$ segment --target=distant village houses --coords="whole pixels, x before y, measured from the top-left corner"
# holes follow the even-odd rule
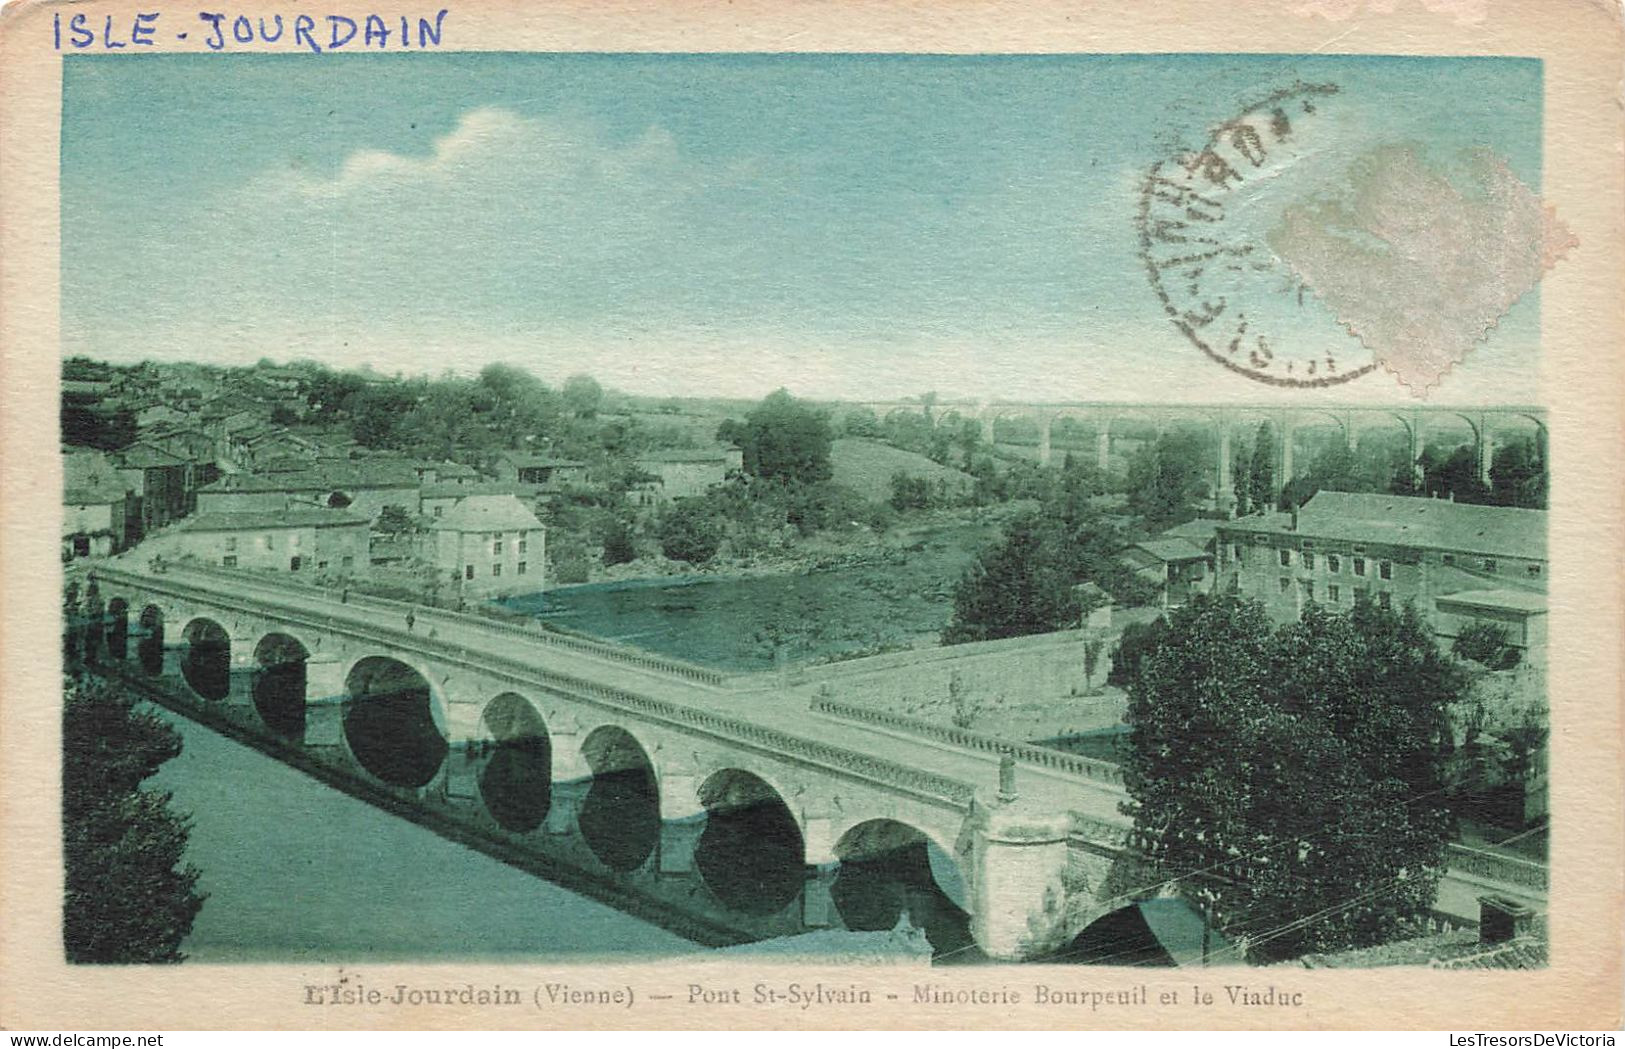
[[[742,469],[743,462],[741,449],[730,446],[713,449],[657,451],[636,458],[634,466],[654,479],[641,488],[644,503],[663,502],[700,495],[726,480],[729,475]]]
[[[141,554],[168,560],[195,561],[219,567],[291,573],[338,573],[363,577],[370,572],[370,524],[366,516],[342,510],[313,509],[281,510],[197,513],[142,544]]]

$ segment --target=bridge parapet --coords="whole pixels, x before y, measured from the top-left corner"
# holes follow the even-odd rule
[[[1115,789],[1121,789],[1124,783],[1121,768],[1110,763],[1044,747],[1023,743],[904,715],[854,706],[827,699],[815,699],[810,708],[816,712],[850,720],[885,726],[973,750],[992,754],[1009,755],[1022,763],[1080,776]]]
[[[1452,871],[1476,876],[1545,893],[1549,886],[1549,869],[1546,864],[1512,855],[1506,852],[1480,848],[1456,842],[1448,845],[1447,862]]]

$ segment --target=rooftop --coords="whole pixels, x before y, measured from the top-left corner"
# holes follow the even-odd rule
[[[1222,532],[1279,535],[1364,542],[1540,560],[1546,560],[1546,511],[1475,505],[1428,498],[1321,491],[1299,510],[1295,529],[1292,514],[1275,513],[1220,523]]]
[[[153,445],[142,442],[137,442],[116,455],[116,460],[122,468],[133,469],[146,469],[185,466],[186,460]]]
[[[534,499],[541,490],[541,486],[516,482],[489,481],[473,483],[438,482],[421,486],[421,496],[425,499],[461,498],[469,496],[485,496],[512,495],[522,499]]]
[[[462,499],[434,523],[435,529],[475,532],[493,532],[523,530],[539,530],[543,527],[537,517],[512,494],[474,495]]]
[[[1531,614],[1547,612],[1547,599],[1544,593],[1502,588],[1464,591],[1438,597],[1436,601],[1442,603],[1454,603],[1475,608],[1507,610]]]
[[[546,467],[561,468],[584,468],[587,464],[583,461],[561,459],[538,455],[516,454],[503,455],[503,460],[517,468],[542,468]]]
[[[270,476],[244,473],[227,475],[201,489],[204,493],[326,491],[338,489],[393,488],[417,488],[418,482],[414,473],[391,465],[375,464],[364,467],[337,464],[320,468],[280,472]]]
[[[729,449],[717,448],[715,449],[670,449],[651,452],[636,457],[637,462],[694,463],[726,462],[732,453]]]
[[[338,510],[300,509],[296,510],[207,513],[195,515],[184,519],[174,527],[177,531],[192,532],[214,532],[306,527],[368,526],[368,518]]]
[[[1207,552],[1195,541],[1183,538],[1150,539],[1136,544],[1130,549],[1144,551],[1160,562],[1179,562],[1202,559],[1208,556]]]

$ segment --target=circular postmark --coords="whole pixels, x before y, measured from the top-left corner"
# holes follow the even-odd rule
[[[1305,154],[1305,130],[1313,127],[1319,105],[1340,90],[1331,83],[1296,83],[1247,106],[1239,116],[1216,127],[1202,148],[1160,161],[1149,170],[1141,190],[1138,224],[1141,253],[1153,288],[1174,326],[1211,360],[1257,381],[1284,387],[1322,387],[1350,381],[1376,370],[1376,362],[1368,350],[1331,324],[1322,339],[1302,335],[1305,289],[1266,244],[1267,226],[1279,212],[1280,188]]]

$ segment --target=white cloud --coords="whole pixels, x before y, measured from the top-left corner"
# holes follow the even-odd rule
[[[673,136],[655,125],[627,143],[612,143],[595,127],[561,118],[530,118],[501,107],[480,107],[464,113],[452,130],[435,139],[427,155],[408,155],[387,150],[359,149],[346,156],[333,178],[278,171],[262,177],[247,188],[251,196],[296,197],[306,201],[341,201],[426,191],[441,193],[463,189],[508,186],[516,190],[547,188],[556,193],[576,186],[602,194],[630,188],[634,183],[676,185],[685,167]]]

